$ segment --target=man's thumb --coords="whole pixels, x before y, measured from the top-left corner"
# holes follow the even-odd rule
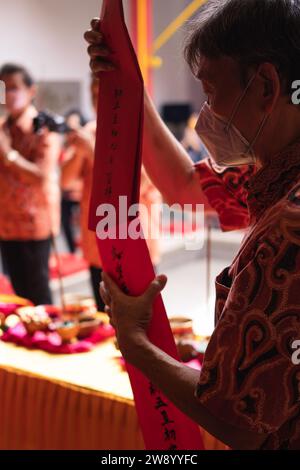
[[[164,275],[160,275],[155,278],[150,285],[144,295],[148,301],[153,302],[154,300],[157,296],[165,287],[167,283],[168,278]]]

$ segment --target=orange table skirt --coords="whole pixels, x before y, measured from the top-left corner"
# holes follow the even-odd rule
[[[31,449],[38,450],[92,450],[107,449],[111,450],[138,449],[143,449],[143,441],[141,436],[133,403],[120,399],[81,389],[76,387],[31,376],[17,371],[0,369],[0,385],[1,395],[0,418],[0,449],[15,450],[27,450]]]
[[[44,354],[43,359],[47,367],[47,361],[54,360],[59,364],[60,358],[53,358],[43,353],[32,352],[2,344],[0,349],[0,357],[5,357],[1,353],[8,352],[6,360],[0,362],[0,450],[7,450],[143,450],[144,446],[133,401],[128,395],[124,387],[124,394],[108,393],[72,383],[65,382],[56,378],[51,378],[8,365],[10,353],[18,363],[18,357],[24,358],[29,368],[28,358],[32,358],[32,369],[39,369],[38,354]],[[205,446],[207,450],[223,450],[227,448],[208,434],[204,433]],[[80,355],[81,361],[89,361],[89,352],[85,355]],[[118,387],[117,375],[109,378]],[[65,359],[75,361],[75,357]],[[79,367],[77,376],[81,374]],[[118,374],[125,374],[119,370]],[[122,381],[118,386],[122,388]]]

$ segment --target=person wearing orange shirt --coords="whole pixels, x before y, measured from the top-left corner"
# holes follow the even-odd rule
[[[43,130],[38,133],[34,132],[33,120],[38,116],[38,112],[32,103],[36,92],[36,88],[33,79],[25,68],[12,64],[6,64],[0,70],[0,79],[5,83],[6,91],[6,106],[7,114],[0,124],[0,241],[2,257],[16,294],[26,298],[37,304],[50,304],[52,300],[49,285],[48,263],[51,246],[51,237],[58,235],[60,216],[60,193],[57,172],[57,164],[60,152],[60,143],[56,134]]]

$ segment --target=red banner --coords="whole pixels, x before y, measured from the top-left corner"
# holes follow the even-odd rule
[[[134,50],[126,27],[121,0],[104,0],[101,17],[101,30],[105,37],[108,45],[113,52],[111,58],[117,65],[117,71],[100,74],[98,117],[93,188],[91,200],[89,225],[91,230],[97,231],[97,241],[104,270],[112,277],[123,291],[135,297],[143,293],[155,276],[147,246],[143,238],[134,239],[127,235],[132,227],[135,232],[140,219],[128,217],[128,213],[119,207],[120,197],[127,197],[128,206],[138,203],[139,197],[143,128],[144,90],[143,81]],[[194,450],[203,449],[199,427],[174,406],[139,370],[127,365],[128,372],[132,387],[139,419],[146,448],[153,450]],[[151,342],[174,358],[178,359],[176,347],[161,296],[154,302],[153,317],[148,333]],[[115,216],[115,223],[110,223],[109,236],[103,240],[109,213]]]

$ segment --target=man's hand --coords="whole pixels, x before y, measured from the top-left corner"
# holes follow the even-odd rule
[[[124,294],[107,274],[103,272],[102,277],[103,281],[100,286],[100,294],[106,305],[106,311],[110,317],[111,323],[116,330],[119,346],[125,358],[134,346],[135,339],[141,334],[145,336],[152,316],[152,311],[153,303],[158,294],[163,290],[167,282],[166,276],[158,276],[150,285],[143,295],[139,297],[131,297]]]
[[[115,65],[113,63],[110,59],[112,53],[107,46],[103,35],[100,31],[100,26],[101,24],[99,18],[96,18],[91,21],[91,29],[85,32],[84,37],[89,45],[88,49],[88,53],[90,57],[90,65],[92,72],[96,75],[100,72],[112,71],[116,69]]]

